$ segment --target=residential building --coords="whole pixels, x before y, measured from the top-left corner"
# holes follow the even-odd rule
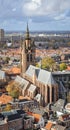
[[[69,93],[70,89],[70,71],[55,71],[57,72],[52,72],[53,77],[56,82],[58,83],[59,89],[59,98],[61,98],[67,100],[67,93]]]
[[[23,126],[24,130],[31,129],[33,128],[33,122],[32,117],[31,117],[27,115],[27,117],[26,115],[24,119],[23,120]]]
[[[40,128],[44,127],[45,123],[44,118],[39,114],[37,114],[32,112],[28,112],[27,114],[33,116],[34,118],[34,124],[33,122],[34,126],[34,129]]]
[[[67,103],[65,107],[65,110],[70,113],[70,103]]]
[[[70,128],[70,114],[64,114],[60,116],[59,117],[59,124],[60,124],[66,127],[66,128]]]
[[[57,124],[55,125],[53,125],[51,129],[52,130],[69,130],[65,127]]]
[[[8,126],[7,121],[6,123],[3,119],[1,122],[0,120],[0,130],[8,130]]]
[[[18,114],[15,114],[8,116],[8,128],[10,129],[11,128],[17,130],[19,130],[23,128],[22,117]]]

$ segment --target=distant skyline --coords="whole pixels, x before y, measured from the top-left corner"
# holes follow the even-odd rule
[[[20,30],[25,31],[26,29],[27,22],[28,22],[30,31],[43,31],[41,30],[48,31],[62,31],[69,30],[70,32],[70,0],[0,0],[0,28],[3,28],[6,32],[8,29],[8,31],[12,30],[10,31],[16,31],[14,30],[18,31]]]

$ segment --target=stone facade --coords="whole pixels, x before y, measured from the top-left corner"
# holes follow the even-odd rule
[[[30,64],[35,64],[35,48],[34,41],[30,38],[29,34],[29,30],[28,25],[27,23],[27,28],[25,40],[21,43],[21,73],[22,77],[23,75],[26,71],[26,70]]]
[[[12,129],[19,130],[23,128],[22,118],[20,118],[10,121],[8,121],[8,126],[9,130],[11,127]]]
[[[49,80],[50,80],[50,84],[43,82],[43,80],[38,80],[37,76],[35,71],[37,71],[33,68],[34,71],[32,76],[29,76],[29,74],[26,74],[27,68],[28,70],[29,65],[34,65],[35,63],[35,48],[34,41],[32,41],[29,35],[29,33],[28,24],[27,27],[26,36],[24,41],[21,45],[21,76],[27,80],[31,83],[35,85],[37,88],[36,93],[39,94],[37,93],[41,94],[42,98],[42,105],[47,105],[49,103],[56,102],[58,98],[58,86],[55,82],[54,84],[52,83],[51,82],[52,79],[53,81],[52,74],[49,72],[46,73],[50,76]],[[44,77],[44,74],[45,73],[41,74],[41,77]],[[46,77],[46,81],[48,77],[47,76],[47,75],[45,75]],[[43,73],[43,70],[42,71]]]
[[[68,128],[70,128],[70,114],[66,114],[59,116],[59,118],[60,124]]]
[[[41,82],[39,78],[40,78],[40,74],[39,74],[39,77],[37,77],[37,75],[35,74],[35,77],[34,74],[35,72],[33,73],[33,72],[31,72],[33,69],[36,69],[37,72],[37,69],[40,69],[36,67],[31,66],[31,71],[29,67],[29,70],[27,70],[29,73],[31,72],[31,73],[33,73],[31,76],[28,75],[27,72],[25,73],[25,78],[27,80],[34,84],[34,85],[37,86],[37,89],[36,92],[38,94],[38,93],[41,94],[42,97],[42,104],[41,105],[47,105],[48,103],[56,102],[58,100],[58,84],[56,82],[54,82],[53,78],[50,72],[48,72],[44,70],[44,74],[43,75],[46,75],[47,76],[47,73],[49,75],[49,79],[50,81],[47,81],[47,77],[46,77],[46,83],[45,82],[43,82],[43,79],[41,79]],[[42,69],[38,70],[38,71],[42,71],[43,72],[43,70]],[[42,76],[42,73],[41,76]],[[29,71],[30,70],[30,72]]]
[[[0,130],[8,130],[8,124],[6,123],[2,123],[4,124],[0,124]]]

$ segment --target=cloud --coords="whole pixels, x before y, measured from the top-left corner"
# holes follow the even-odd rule
[[[28,16],[37,15],[37,13],[41,5],[41,0],[32,0],[29,2],[25,2],[25,4],[23,6],[23,10],[24,14],[26,14]]]
[[[16,8],[13,8],[12,11],[15,12],[16,10]]]
[[[70,8],[70,0],[28,0],[30,1],[26,1],[23,6],[23,11],[25,15],[30,16],[45,16],[49,15],[51,17],[59,16],[61,14],[62,16],[63,12],[64,12]]]
[[[70,22],[66,21],[70,19],[70,0],[0,0],[0,6],[1,4],[0,9],[0,27],[2,26],[6,28],[6,27],[11,26],[12,28],[12,26],[16,27],[16,26],[18,27],[23,24],[27,22],[28,21],[30,22],[28,23],[34,24],[39,23],[37,24],[42,23],[44,23],[49,25],[51,22],[51,25],[56,22],[56,25],[58,21],[59,22],[59,26],[63,21],[65,24],[65,21],[67,26],[67,22],[69,27],[69,23]]]

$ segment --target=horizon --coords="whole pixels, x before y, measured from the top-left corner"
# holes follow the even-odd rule
[[[28,32],[33,33],[70,33],[70,31],[68,30],[31,30]],[[3,30],[7,33],[25,33],[27,31],[25,30]]]

